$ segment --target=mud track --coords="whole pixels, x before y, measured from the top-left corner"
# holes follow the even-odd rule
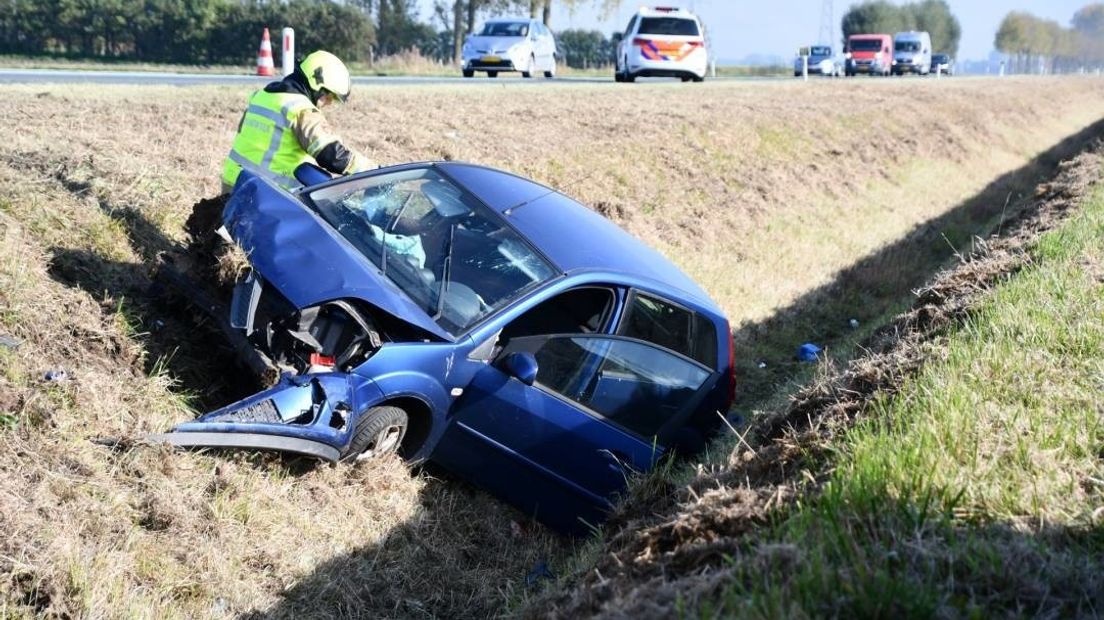
[[[946,330],[962,322],[990,290],[1032,262],[1029,248],[1039,235],[1057,226],[1099,180],[1104,158],[1104,143],[1097,141],[1081,155],[1061,163],[1053,180],[1038,186],[1033,198],[1011,215],[988,240],[978,239],[975,252],[959,257],[959,264],[942,272],[918,292],[912,308],[872,335],[862,346],[869,352],[841,369],[825,364],[817,381],[793,396],[790,406],[757,424],[755,434],[743,439],[724,470],[700,476],[685,489],[669,489],[673,499],[665,516],[655,515],[630,502],[611,523],[604,557],[571,588],[529,609],[529,617],[670,617],[719,592],[735,575],[732,557],[747,557],[745,535],[772,522],[799,500],[815,495],[830,473],[826,447],[861,418],[872,399],[893,394],[930,359],[940,354]],[[759,549],[760,554],[786,554],[786,549]],[[779,557],[762,558],[764,564],[778,565]]]

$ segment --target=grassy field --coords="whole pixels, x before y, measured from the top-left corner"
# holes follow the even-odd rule
[[[825,378],[798,393],[786,416],[786,427],[765,442],[752,437],[735,449],[727,467],[699,474],[681,494],[683,503],[658,517],[622,528],[578,587],[542,604],[534,615],[645,617],[670,616],[776,618],[809,617],[1095,617],[1104,602],[1100,529],[1104,503],[1100,390],[1104,380],[1104,269],[1104,156],[1099,152],[1073,159],[1054,182],[1042,187],[1032,207],[1011,217],[1006,230],[921,290],[916,305],[869,341],[869,351],[843,371],[825,367]]]
[[[1030,266],[999,287],[929,356],[935,358],[895,396],[876,399],[863,422],[830,447],[832,473],[816,498],[798,507],[752,546],[787,550],[735,579],[716,600],[701,602],[700,615],[948,617],[1004,616],[1085,617],[1098,615],[1104,602],[1104,539],[1101,528],[1104,511],[1104,433],[1101,394],[1104,383],[1104,192],[1098,190],[1076,216],[1029,247]]]
[[[9,120],[0,130],[0,332],[20,344],[0,346],[0,440],[9,456],[0,466],[0,589],[3,613],[188,617],[250,614],[487,617],[517,609],[537,592],[524,579],[543,560],[560,576],[591,560],[595,543],[562,541],[486,496],[432,470],[411,474],[397,461],[325,469],[258,455],[201,455],[140,448],[109,449],[90,440],[160,431],[244,389],[188,313],[160,305],[145,294],[156,253],[180,245],[191,204],[218,191],[218,170],[249,92],[241,88],[0,87]],[[743,406],[748,416],[810,372],[789,361],[793,345],[816,337],[845,359],[862,331],[908,300],[910,288],[1034,185],[1055,145],[1104,117],[1104,82],[1086,79],[818,81],[807,84],[652,84],[622,89],[604,85],[504,84],[481,89],[431,86],[361,89],[332,118],[347,140],[384,164],[424,159],[462,159],[506,168],[571,193],[670,256],[708,289],[739,327]],[[825,291],[845,280],[849,293],[825,304]],[[45,371],[66,369],[67,381],[45,381]],[[877,255],[896,258],[849,272]],[[861,320],[859,333],[845,330],[848,317]],[[924,114],[884,114],[904,108]]]

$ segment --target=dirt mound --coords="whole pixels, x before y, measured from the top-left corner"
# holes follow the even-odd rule
[[[1092,150],[1062,164],[1055,179],[1038,187],[1034,198],[1002,225],[1002,231],[981,242],[976,252],[961,257],[958,265],[942,273],[918,293],[914,306],[863,344],[870,352],[841,370],[825,365],[821,379],[795,395],[789,408],[764,421],[731,456],[729,468],[699,477],[666,502],[675,508],[660,518],[653,512],[631,514],[632,504],[618,515],[601,561],[581,577],[573,590],[529,608],[528,617],[590,617],[657,618],[674,616],[680,608],[717,593],[735,575],[734,562],[760,562],[776,571],[800,552],[787,546],[759,547],[757,557],[749,557],[741,539],[750,531],[766,525],[791,503],[816,492],[828,472],[821,458],[831,437],[848,429],[873,399],[892,394],[931,356],[939,355],[941,334],[967,317],[983,295],[1033,260],[1026,250],[1040,234],[1052,228],[1098,183],[1104,159],[1104,147],[1098,142]]]

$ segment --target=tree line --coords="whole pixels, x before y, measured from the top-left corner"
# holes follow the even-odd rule
[[[86,58],[115,58],[133,60],[206,64],[241,64],[256,56],[261,30],[266,26],[278,28],[286,24],[310,25],[296,29],[299,49],[326,48],[353,60],[367,58],[376,42],[376,28],[372,20],[356,7],[345,3],[302,0],[271,2],[232,0],[0,0],[0,53],[33,55],[52,54]]]
[[[443,62],[458,60],[465,35],[472,32],[481,18],[497,15],[530,15],[550,24],[553,14],[553,0],[436,0],[429,24],[418,19],[418,0],[126,0],[0,0],[0,53],[201,64],[244,64],[256,57],[261,30],[267,26],[275,30],[287,25],[295,28],[299,50],[326,48],[346,60],[370,62],[377,56],[413,51]],[[595,63],[602,52],[593,51],[609,41],[593,42],[593,33],[561,32],[571,44],[571,60],[580,64]],[[569,11],[585,1],[611,11],[621,3],[617,0],[554,0],[559,7]]]
[[[1001,23],[995,38],[994,45],[997,50],[1008,55],[1010,63],[1009,71],[1021,73],[1038,73],[1069,72],[1104,68],[1104,4],[1096,3],[1085,6],[1074,14],[1070,27],[1064,27],[1055,21],[1042,19],[1026,12],[1013,11],[1007,14]]]
[[[868,0],[852,7],[842,18],[843,46],[852,34],[892,34],[905,31],[926,31],[930,34],[934,53],[945,53],[953,56],[957,55],[961,34],[961,26],[945,0],[923,0],[902,5],[893,4],[885,0]]]

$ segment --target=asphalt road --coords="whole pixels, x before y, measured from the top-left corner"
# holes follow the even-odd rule
[[[171,85],[181,86],[196,85],[256,85],[266,83],[274,78],[248,75],[123,71],[28,69],[0,68],[0,84],[33,83],[69,83]],[[354,84],[387,85],[435,84],[478,85],[502,83],[614,83],[612,75],[597,77],[558,77],[552,80],[546,80],[542,78],[526,79],[515,73],[508,73],[494,79],[487,78],[484,74],[477,74],[475,78],[466,79],[459,76],[358,76],[353,79]],[[788,79],[784,78],[747,78],[722,77],[708,79],[712,81],[761,80]],[[674,80],[664,78],[639,78],[643,82],[669,82]]]
[[[0,83],[85,83],[108,84],[155,84],[185,86],[192,85],[251,85],[267,83],[274,78],[245,75],[153,72],[23,69],[0,68]],[[454,77],[413,76],[357,76],[353,81],[357,84],[388,85],[432,84],[480,84],[508,82],[540,83],[545,79],[525,79],[515,76],[490,79],[481,75],[467,80],[458,75]],[[611,77],[559,77],[548,82],[591,83],[614,82]]]

